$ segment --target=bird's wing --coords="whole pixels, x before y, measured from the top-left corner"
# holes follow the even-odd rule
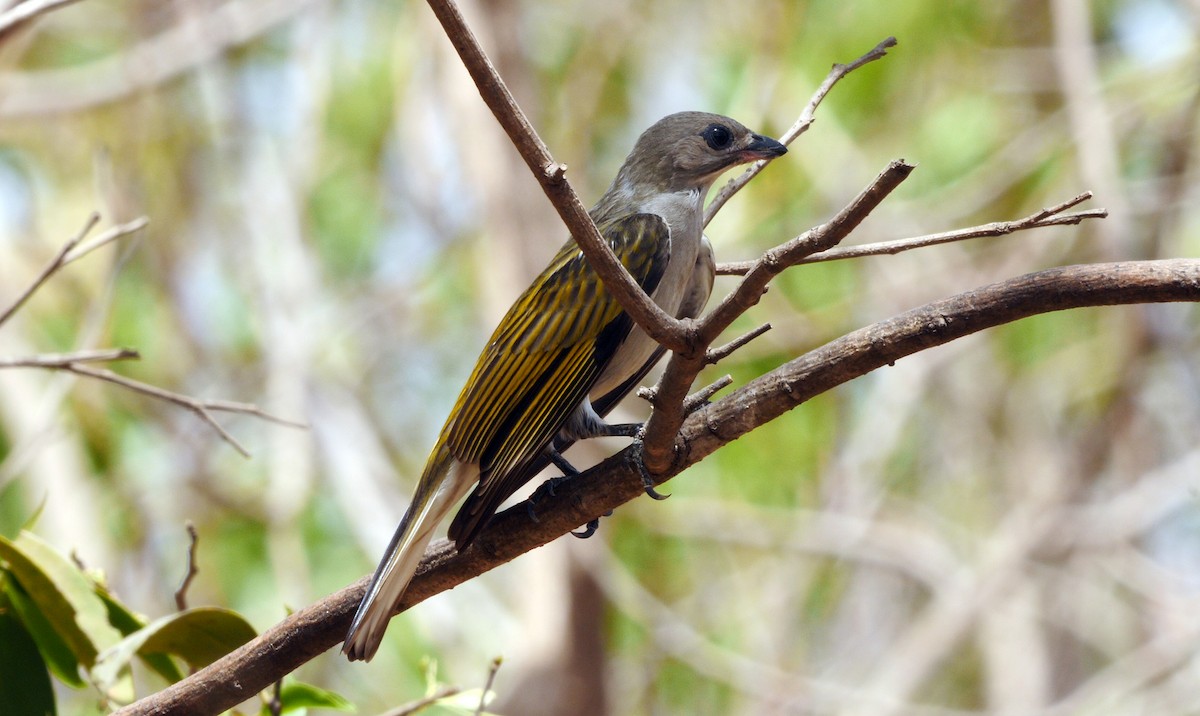
[[[604,367],[631,330],[633,322],[607,290],[574,241],[569,241],[512,307],[496,328],[452,411],[456,418],[445,427],[445,442],[458,460],[481,465],[480,485],[470,497],[451,527],[452,537],[462,529],[461,518],[475,524],[483,521],[529,478],[521,468],[541,453],[572,412],[582,403]],[[655,290],[671,256],[669,230],[663,218],[652,214],[628,215],[601,227],[601,232],[625,267],[648,294]]]

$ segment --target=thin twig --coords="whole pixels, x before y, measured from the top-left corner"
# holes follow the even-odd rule
[[[706,362],[711,365],[714,365],[745,345],[772,329],[771,323],[765,323],[740,336],[720,347],[709,349],[707,353]]]
[[[65,369],[69,364],[78,363],[87,363],[110,362],[124,360],[135,360],[140,358],[140,354],[135,349],[118,348],[116,349],[102,349],[86,350],[57,354],[41,354],[27,357],[11,358],[0,358],[0,369],[9,368],[26,368]]]
[[[705,405],[707,405],[711,399],[716,393],[732,384],[733,380],[731,375],[726,374],[709,385],[691,394],[685,399],[682,407],[685,415],[689,415]]]
[[[959,241],[981,238],[1002,237],[1021,231],[1053,226],[1076,225],[1088,219],[1106,218],[1109,214],[1105,208],[1063,214],[1059,213],[1090,198],[1092,192],[1085,192],[1073,199],[1053,207],[1046,208],[1021,219],[991,223],[957,230],[909,238],[836,248],[816,253],[799,260],[797,264],[804,264],[881,255],[893,255],[909,250]],[[716,271],[718,275],[743,275],[755,265],[756,261],[718,263]]]
[[[75,248],[100,220],[98,212],[91,212],[80,231],[63,245],[51,260],[42,270],[34,280],[0,316],[0,327],[4,324],[53,274],[65,264],[66,257],[71,250]]]
[[[193,523],[189,520],[185,524],[185,528],[189,537],[189,543],[186,555],[186,573],[179,586],[174,593],[174,599],[178,611],[185,611],[187,607],[187,592],[192,582],[198,573],[196,565],[196,555],[198,540],[198,533]]]
[[[63,261],[62,266],[68,265],[84,257],[94,251],[106,245],[146,227],[149,223],[148,217],[142,216],[128,222],[111,227],[93,239],[75,247],[68,253]]]
[[[25,22],[37,16],[79,1],[80,0],[26,0],[0,14],[0,34],[17,25]]]
[[[70,363],[58,369],[112,383],[145,395],[169,402],[192,411],[215,430],[219,436],[245,457],[250,457],[250,453],[210,415],[212,411],[226,412],[250,415],[283,425],[294,427],[306,427],[302,424],[269,414],[253,404],[218,400],[201,400],[122,376],[106,369],[99,369],[75,363]]]
[[[490,665],[486,681],[481,694],[479,703],[475,711],[475,716],[482,716],[486,705],[488,696],[494,683],[498,670],[502,663],[502,657],[497,656],[493,659]]]
[[[428,696],[403,704],[380,715],[381,716],[410,716],[428,707],[445,698],[461,693],[462,689],[458,687],[448,686],[440,689]]]
[[[866,64],[884,57],[889,49],[897,45],[896,37],[887,37],[871,50],[849,64],[835,64],[795,122],[778,140],[787,146],[806,131],[815,122],[815,111],[836,83],[851,72]],[[750,165],[746,170],[726,183],[707,206],[705,214],[704,225],[706,226],[727,201],[758,174],[770,160],[759,160]]]

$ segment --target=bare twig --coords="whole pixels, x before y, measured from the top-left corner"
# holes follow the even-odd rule
[[[452,686],[448,686],[439,689],[428,696],[412,701],[389,710],[379,716],[410,716],[448,697],[453,696],[462,692],[461,688]]]
[[[91,212],[80,231],[66,242],[46,265],[34,280],[0,316],[1,327],[52,275],[65,266],[101,247],[144,228],[148,223],[148,219],[141,217],[130,222],[112,227],[90,242],[81,246],[84,239],[101,219],[97,212]]]
[[[193,523],[189,520],[184,525],[189,538],[189,543],[186,555],[186,573],[178,588],[174,591],[174,598],[177,610],[182,612],[187,609],[187,592],[198,571],[196,564],[196,553],[198,541],[198,533]]]
[[[475,711],[475,716],[480,716],[482,715],[487,702],[488,695],[494,683],[498,670],[502,663],[502,657],[495,657],[491,662],[485,683],[481,694],[479,703]]]
[[[896,37],[887,37],[871,50],[849,64],[834,64],[830,72],[814,94],[805,108],[794,123],[779,139],[783,144],[788,145],[806,131],[815,122],[815,111],[836,83],[851,72],[871,62],[882,58],[887,54],[887,50],[897,45]],[[770,160],[760,160],[750,165],[747,169],[724,185],[707,206],[705,214],[704,225],[706,226],[727,201],[758,174]]]
[[[100,221],[99,213],[93,212],[88,217],[80,231],[63,245],[51,260],[42,270],[34,280],[0,316],[0,327],[4,324],[53,274],[65,264],[66,256],[95,226]]]
[[[0,35],[19,24],[26,22],[37,16],[79,1],[80,0],[25,0],[0,14]]]
[[[219,436],[245,457],[249,457],[250,453],[212,417],[212,412],[226,412],[250,415],[279,424],[294,427],[306,427],[302,424],[269,414],[253,404],[218,400],[201,400],[122,376],[106,369],[99,369],[76,363],[70,363],[56,368],[118,385],[138,393],[169,402],[192,411],[215,430]]]
[[[136,350],[124,348],[117,349],[104,349],[84,350],[58,354],[41,354],[29,357],[9,358],[0,358],[0,369],[9,368],[25,368],[66,369],[68,365],[78,363],[92,363],[139,359],[140,355]]]
[[[686,398],[683,404],[682,408],[685,415],[689,415],[709,403],[711,398],[718,392],[733,383],[732,375],[726,374],[709,385],[693,393]]]
[[[1109,215],[1106,209],[1096,209],[1064,214],[1062,212],[1092,197],[1092,192],[1086,192],[1056,206],[1046,208],[1021,219],[991,223],[957,230],[909,238],[837,248],[815,253],[798,261],[797,264],[804,264],[881,255],[894,255],[904,251],[952,242],[974,239],[1006,236],[1020,231],[1053,226],[1076,225],[1085,220],[1105,218]],[[754,265],[754,261],[721,263],[716,267],[719,275],[743,275]]]
[[[720,347],[709,349],[706,356],[706,362],[711,365],[714,365],[745,345],[772,329],[771,323],[765,323],[740,336]]]
[[[58,370],[109,382],[141,394],[176,404],[194,412],[240,453],[248,458],[249,452],[212,417],[211,412],[229,412],[251,415],[276,423],[293,427],[305,427],[301,424],[269,414],[252,404],[217,400],[200,400],[125,377],[105,369],[91,367],[87,364],[139,358],[137,351],[130,349],[93,349],[60,354],[47,354],[25,357],[0,359],[0,368],[34,368]],[[149,223],[145,217],[112,227],[85,244],[85,238],[100,220],[99,213],[92,212],[78,233],[63,244],[34,280],[0,316],[0,327],[19,310],[40,287],[60,269],[119,239],[145,227]]]
[[[142,216],[128,222],[111,227],[90,241],[82,242],[71,249],[64,258],[62,266],[68,265],[84,257],[98,249],[146,227],[149,223],[149,218]]]

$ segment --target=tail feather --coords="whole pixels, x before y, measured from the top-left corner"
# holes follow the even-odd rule
[[[440,446],[431,457],[419,482],[412,501],[397,529],[375,573],[355,616],[341,651],[351,660],[370,660],[378,649],[388,623],[418,567],[437,526],[477,478],[478,466],[458,463],[445,446]]]

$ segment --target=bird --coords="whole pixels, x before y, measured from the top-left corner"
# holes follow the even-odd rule
[[[351,661],[372,659],[436,529],[459,501],[464,501],[447,531],[460,553],[470,545],[503,502],[551,462],[566,471],[569,466],[558,452],[578,440],[601,436],[636,436],[638,424],[607,424],[602,418],[641,381],[661,356],[663,349],[637,326],[604,285],[572,237],[507,311],[488,341],[439,434],[407,508],[357,610],[341,650]],[[641,133],[613,181],[589,213],[606,242],[642,289],[670,316],[696,317],[711,295],[715,265],[711,245],[703,232],[704,201],[712,184],[723,172],[741,164],[778,157],[788,151],[781,142],[750,130],[734,119],[713,113],[692,111],[669,114]]]

